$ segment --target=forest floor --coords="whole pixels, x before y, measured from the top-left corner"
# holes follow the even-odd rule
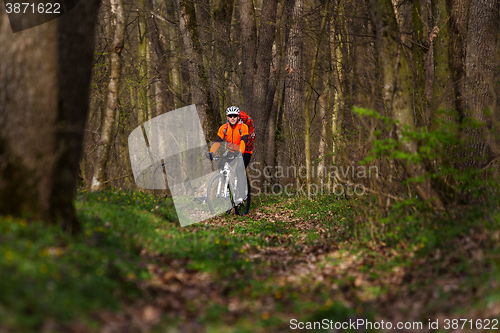
[[[318,321],[335,331],[335,324],[349,323],[347,331],[356,331],[350,323],[365,321],[392,324],[392,331],[430,332],[429,321],[438,323],[440,330],[457,332],[499,327],[500,307],[500,214],[488,214],[473,221],[434,221],[434,228],[441,241],[414,245],[404,240],[390,246],[355,237],[349,227],[356,214],[352,206],[353,202],[327,196],[315,198],[261,197],[254,199],[249,216],[225,215],[183,228],[178,225],[171,200],[138,192],[109,191],[93,194],[84,191],[77,194],[76,207],[85,229],[83,235],[75,240],[52,228],[47,228],[26,219],[0,218],[0,241],[2,245],[0,263],[0,332],[286,332]],[[398,322],[415,329],[397,329]],[[364,332],[365,326],[360,325],[357,329]],[[456,222],[455,232],[449,231]]]

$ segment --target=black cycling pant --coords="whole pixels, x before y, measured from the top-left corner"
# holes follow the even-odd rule
[[[243,154],[243,158],[245,169],[246,169],[249,164],[250,160],[252,156],[253,155],[249,153],[245,153]]]

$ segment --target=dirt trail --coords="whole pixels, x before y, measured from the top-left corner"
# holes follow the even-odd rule
[[[460,317],[452,315],[456,306],[469,307],[479,292],[466,289],[467,274],[453,272],[458,256],[469,256],[474,269],[484,269],[485,261],[480,252],[481,246],[491,236],[483,232],[477,232],[455,242],[466,242],[455,247],[467,249],[462,253],[437,251],[430,259],[416,258],[411,250],[404,255],[384,247],[375,247],[356,250],[348,244],[337,244],[331,237],[331,230],[323,229],[321,221],[293,218],[293,210],[284,208],[285,202],[277,205],[256,210],[247,217],[255,221],[292,223],[298,234],[298,241],[292,241],[290,234],[270,234],[265,236],[274,246],[245,246],[245,255],[248,260],[270,268],[271,273],[263,275],[256,274],[250,277],[236,274],[232,279],[255,279],[267,284],[288,288],[293,296],[305,300],[313,300],[326,293],[331,296],[325,300],[325,307],[337,300],[349,308],[356,308],[361,318],[366,311],[376,311],[375,320],[401,322],[425,320],[423,332],[428,332],[426,318],[441,320]],[[278,301],[292,296],[278,294],[249,298],[251,291],[246,288],[242,291],[232,290],[212,274],[189,269],[189,259],[174,259],[163,256],[145,255],[152,278],[140,285],[146,293],[146,297],[129,305],[120,313],[104,312],[96,315],[103,325],[101,333],[148,331],[156,325],[178,319],[171,332],[203,332],[207,327],[198,319],[206,316],[207,303],[229,309],[221,318],[228,328],[238,324],[250,313],[261,313],[263,318],[275,308]],[[486,309],[468,312],[467,319],[500,316],[500,302]],[[210,220],[211,226],[228,228],[234,235],[234,226],[244,224],[226,216]],[[383,264],[396,258],[400,261],[411,261],[410,265],[396,265],[391,268],[382,269]],[[291,308],[284,305],[279,315],[283,318],[294,318]],[[307,241],[307,231],[318,230],[319,237],[315,242]],[[272,332],[289,331],[286,326],[277,326]],[[448,292],[449,297],[444,303],[440,295]],[[256,328],[253,332],[266,332],[263,328]],[[496,285],[497,281],[489,281]]]

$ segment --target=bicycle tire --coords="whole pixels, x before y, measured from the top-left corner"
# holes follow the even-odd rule
[[[221,185],[226,183],[223,175],[219,173],[212,176],[208,182],[207,187],[207,202],[209,209],[212,214],[220,214],[226,212],[232,208],[232,203],[231,196],[226,198],[221,197],[217,190],[219,185],[219,181],[221,181]],[[219,188],[219,192],[222,192],[223,188]]]
[[[248,214],[250,208],[251,200],[251,195],[249,179],[247,177],[247,193],[246,200],[245,200],[237,206],[235,208],[235,212],[237,215],[244,216]]]

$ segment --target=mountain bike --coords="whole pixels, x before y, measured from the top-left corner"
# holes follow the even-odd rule
[[[224,168],[210,178],[207,184],[207,194],[206,198],[208,206],[212,214],[220,214],[226,212],[230,212],[233,207],[236,214],[241,216],[248,214],[251,202],[250,185],[247,177],[247,188],[244,195],[238,195],[238,179],[235,171],[229,162],[235,160],[236,156],[226,153],[221,156],[215,156],[213,160],[224,160]],[[243,201],[239,202],[235,202],[238,197],[242,197]]]

